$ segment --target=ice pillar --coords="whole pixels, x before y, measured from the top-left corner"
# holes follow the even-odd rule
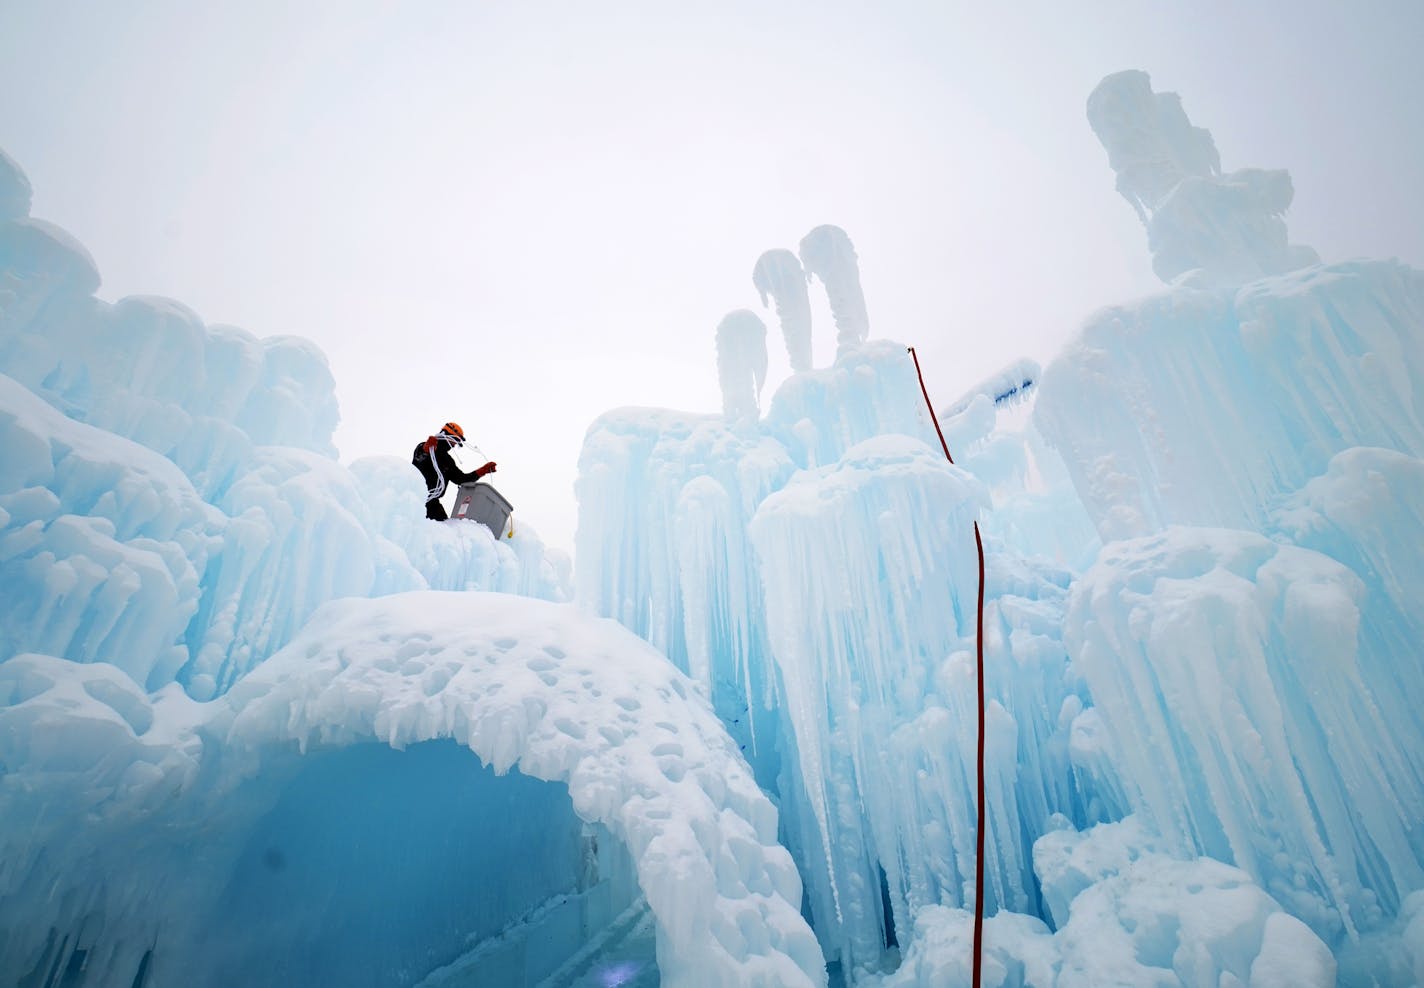
[[[769,294],[774,301],[792,369],[798,372],[812,369],[811,329],[812,321],[806,275],[799,259],[789,250],[778,248],[763,253],[757,262],[753,272],[753,282],[765,307]]]
[[[808,273],[820,279],[825,286],[837,330],[838,351],[867,339],[869,334],[868,315],[859,275],[857,258],[853,245],[845,231],[833,225],[822,225],[812,230],[800,242],[799,249],[801,262]]]
[[[727,314],[719,324],[716,335],[719,378],[723,396],[723,409],[728,421],[755,420],[759,413],[759,398],[767,372],[766,328],[761,319],[750,310],[740,309]]]

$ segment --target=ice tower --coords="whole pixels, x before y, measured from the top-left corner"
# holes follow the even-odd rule
[[[753,281],[765,307],[769,296],[774,300],[791,367],[796,371],[810,370],[812,363],[811,338],[812,320],[806,276],[799,259],[789,250],[780,248],[767,251],[758,259],[753,272]]]
[[[817,278],[825,285],[837,331],[838,348],[843,348],[868,339],[869,322],[864,295],[861,287],[857,256],[852,243],[844,230],[833,225],[823,225],[812,230],[802,238],[799,247],[801,263],[808,274]]]
[[[1411,600],[1424,585],[1420,554],[1424,282],[1417,271],[1386,261],[1321,265],[1313,251],[1288,244],[1283,216],[1292,195],[1286,172],[1222,171],[1211,134],[1190,124],[1176,95],[1154,93],[1143,72],[1108,76],[1087,104],[1122,191],[1144,222],[1165,292],[1094,316],[1044,369],[1027,359],[972,387],[942,409],[957,468],[937,455],[903,346],[871,339],[848,237],[824,226],[802,240],[802,264],[828,286],[840,349],[833,367],[795,372],[734,438],[708,416],[624,408],[593,423],[581,458],[579,596],[662,648],[704,687],[782,809],[782,834],[806,882],[806,910],[837,979],[873,986],[968,985],[974,831],[971,519],[988,532],[988,968],[1017,984],[1406,984],[1424,975],[1424,913],[1419,688],[1424,670]],[[765,293],[790,265],[774,251],[757,264],[755,287]],[[634,537],[618,518],[644,522]]]

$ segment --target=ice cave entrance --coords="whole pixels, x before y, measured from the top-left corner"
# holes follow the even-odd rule
[[[513,770],[498,776],[467,748],[449,740],[432,740],[399,751],[376,741],[301,756],[283,780],[272,806],[242,837],[227,886],[217,896],[210,916],[201,918],[185,965],[194,983],[392,985],[452,988],[480,986],[658,984],[651,920],[641,895],[630,856],[605,829],[577,818],[566,785],[538,780]],[[271,786],[264,776],[246,785]]]

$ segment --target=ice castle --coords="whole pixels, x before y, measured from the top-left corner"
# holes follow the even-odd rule
[[[1140,71],[1106,77],[1088,99],[1088,119],[1145,230],[1161,292],[1093,315],[1045,365],[1027,357],[937,409],[955,464],[943,458],[904,343],[874,337],[851,238],[831,225],[756,260],[749,288],[764,310],[734,309],[708,334],[724,399],[721,412],[615,408],[589,425],[579,463],[575,558],[541,542],[527,519],[505,540],[472,522],[426,523],[419,480],[402,458],[336,459],[337,388],[319,349],[297,337],[258,338],[157,297],[99,301],[99,272],[81,244],[31,213],[29,180],[0,152],[0,983],[22,986],[324,985],[517,986],[968,986],[975,888],[976,519],[986,539],[986,986],[1403,986],[1424,984],[1424,623],[1413,615],[1424,588],[1424,274],[1392,261],[1325,262],[1286,236],[1292,186],[1285,171],[1222,170],[1213,138]],[[826,292],[838,345],[832,366],[813,367],[811,290]],[[795,373],[764,403],[769,329],[774,314]]]

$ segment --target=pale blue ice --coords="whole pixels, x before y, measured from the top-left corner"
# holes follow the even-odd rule
[[[427,523],[418,476],[400,456],[340,464],[332,444],[338,383],[311,342],[209,325],[170,299],[97,300],[100,274],[80,243],[30,212],[30,187],[18,164],[0,154],[0,982],[30,986],[313,985],[969,985],[974,900],[977,576],[973,522],[986,533],[987,805],[985,985],[1049,988],[1107,985],[1411,985],[1424,983],[1424,499],[1424,274],[1393,261],[1329,261],[1287,239],[1285,171],[1222,171],[1213,138],[1140,72],[1103,79],[1087,111],[1166,286],[1153,296],[1101,309],[1057,353],[1030,355],[961,395],[935,395],[953,466],[944,459],[904,342],[878,337],[849,235],[830,225],[748,261],[747,299],[707,332],[708,371],[722,382],[722,410],[614,409],[589,425],[579,464],[576,553],[546,546],[519,512],[511,539],[471,522]],[[767,348],[785,342],[794,374],[767,396]],[[836,334],[835,363],[812,367],[811,334]],[[812,326],[811,291],[825,291],[834,325]]]

